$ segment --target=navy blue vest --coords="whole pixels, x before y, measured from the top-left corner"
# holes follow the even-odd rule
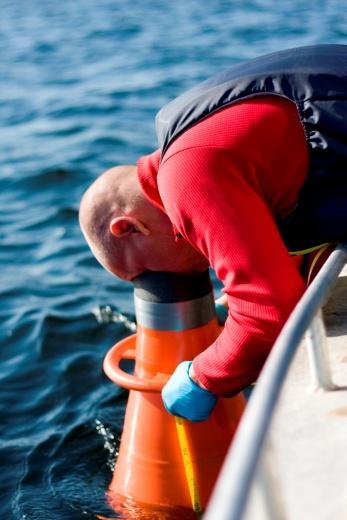
[[[277,222],[282,236],[290,251],[304,249],[324,242],[347,241],[347,45],[318,45],[286,50],[263,56],[238,65],[207,80],[172,101],[161,109],[156,118],[158,140],[163,155],[174,139],[209,115],[240,100],[270,94],[283,97],[294,101],[305,129],[310,156],[310,166],[308,175],[300,194],[295,210],[286,220]]]

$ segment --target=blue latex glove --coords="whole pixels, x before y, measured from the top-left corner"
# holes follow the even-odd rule
[[[228,316],[228,308],[222,304],[215,302],[215,309],[218,322],[220,325],[224,325],[225,322]]]
[[[168,412],[174,415],[179,416],[194,422],[202,421],[207,419],[211,413],[217,401],[217,397],[213,393],[198,386],[189,376],[189,369],[192,361],[184,361],[179,364],[170,378],[162,390],[162,397],[164,405]]]

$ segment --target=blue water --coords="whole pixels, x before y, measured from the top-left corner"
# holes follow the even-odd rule
[[[77,218],[79,200],[86,187],[105,169],[116,164],[132,162],[155,147],[153,116],[161,105],[198,81],[234,63],[268,52],[299,45],[327,42],[347,43],[346,5],[340,0],[308,2],[301,0],[249,0],[221,1],[176,0],[172,2],[142,0],[0,0],[0,274],[1,278],[0,319],[1,340],[0,359],[0,518],[34,520],[76,520],[109,513],[104,495],[111,477],[123,421],[126,393],[107,380],[101,369],[102,360],[109,346],[132,331],[133,323],[132,287],[103,271],[92,257],[79,230]]]

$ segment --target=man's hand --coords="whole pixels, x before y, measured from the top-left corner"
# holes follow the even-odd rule
[[[162,397],[164,405],[168,412],[174,415],[196,422],[206,420],[212,412],[217,400],[217,396],[203,388],[193,381],[189,375],[189,370],[191,365],[191,361],[184,361],[177,366],[174,372],[162,390]]]

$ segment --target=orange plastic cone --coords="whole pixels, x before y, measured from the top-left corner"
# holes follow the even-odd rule
[[[105,358],[104,371],[117,384],[130,390],[119,454],[109,492],[109,502],[118,511],[121,503],[131,503],[139,511],[146,506],[192,509],[192,492],[187,482],[187,475],[175,419],[164,408],[160,392],[163,386],[178,364],[184,360],[190,360],[211,344],[220,332],[215,315],[212,287],[207,273],[187,277],[170,273],[145,273],[135,283],[135,304],[138,327],[137,334],[123,340],[112,347]],[[189,454],[189,460],[202,509],[206,505],[222,463],[244,408],[244,399],[240,396],[230,399],[219,399],[211,417],[206,421],[199,423],[184,421],[184,433]],[[118,366],[123,358],[135,359],[134,375],[126,373]]]

